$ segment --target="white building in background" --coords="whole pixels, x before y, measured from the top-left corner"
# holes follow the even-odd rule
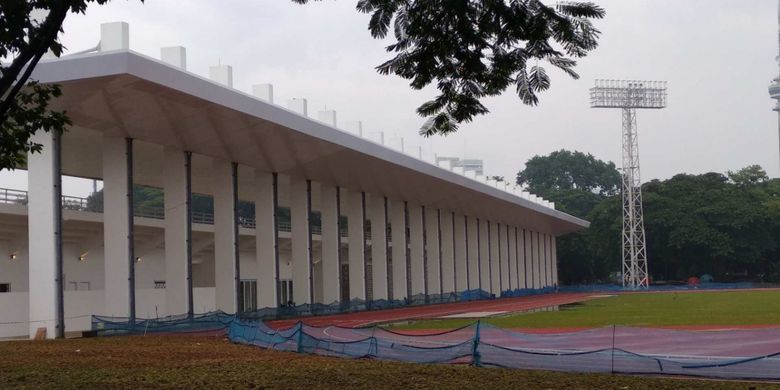
[[[514,188],[469,177],[446,162],[430,163],[337,128],[336,112],[321,112],[315,120],[308,118],[306,99],[292,99],[288,109],[273,104],[273,88],[267,84],[253,86],[251,95],[232,88],[232,70],[227,64],[210,68],[210,80],[188,72],[184,48],[162,48],[162,61],[129,51],[126,23],[103,24],[100,51],[41,61],[32,78],[63,86],[54,108],[66,110],[74,125],[61,137],[39,132],[34,139],[45,146],[42,153],[28,156],[28,192],[8,189],[0,191],[0,337],[31,336],[43,326],[51,338],[60,330],[57,325],[62,319],[68,332],[90,328],[90,314],[144,318],[219,310],[230,312],[287,304],[326,303],[355,299],[396,299],[480,289],[497,294],[508,289],[548,287],[557,284],[556,236],[583,229],[588,223],[554,209],[553,205]],[[60,196],[61,174],[103,181],[103,210],[89,211],[85,200]],[[130,194],[133,185],[156,187],[164,192],[164,207],[134,211]],[[191,194],[213,196],[213,213],[191,213]],[[239,217],[234,210],[238,200],[254,203],[254,215]],[[274,217],[280,208],[290,208],[289,221]],[[62,265],[62,291],[59,283],[58,258]],[[64,310],[58,310],[61,290]]]
[[[456,168],[462,168],[466,172],[472,171],[477,175],[484,175],[483,160],[479,159],[464,159],[455,157],[436,156],[436,162],[439,166],[443,163],[449,163],[451,167]]]

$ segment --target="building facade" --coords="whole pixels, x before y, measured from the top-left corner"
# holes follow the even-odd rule
[[[553,205],[521,191],[450,166],[449,162],[426,162],[338,128],[335,111],[319,112],[316,120],[309,118],[305,99],[293,99],[286,108],[274,105],[271,85],[256,85],[251,95],[234,89],[229,65],[212,66],[209,79],[187,72],[184,48],[163,48],[161,61],[128,50],[128,25],[114,22],[103,26],[100,51],[41,61],[32,78],[61,85],[64,95],[55,102],[56,109],[65,109],[74,123],[64,135],[37,133],[34,139],[45,146],[42,152],[28,156],[28,191],[0,190],[0,252],[9,256],[0,260],[0,337],[31,336],[43,326],[50,338],[61,332],[89,329],[91,315],[145,318],[220,310],[227,312],[293,304],[395,299],[481,289],[495,294],[521,288],[541,288],[557,285],[556,236],[586,228],[588,223],[554,209]],[[61,175],[102,180],[102,206],[61,194]],[[162,191],[163,199],[157,208],[136,209],[133,199],[135,185]],[[193,193],[212,198],[211,212],[193,212]],[[253,215],[238,213],[240,202],[252,205]]]
[[[447,164],[454,168],[462,168],[466,172],[474,172],[475,175],[484,175],[483,160],[479,159],[463,159],[456,157],[451,157],[437,156],[436,161],[437,165],[442,164]]]

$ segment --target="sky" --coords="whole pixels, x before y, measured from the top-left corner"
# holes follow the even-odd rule
[[[435,95],[435,89],[413,90],[400,77],[379,75],[373,68],[390,57],[383,48],[390,42],[372,39],[367,30],[369,16],[355,11],[355,0],[329,0],[302,5],[283,0],[145,0],[115,0],[103,6],[91,5],[85,15],[70,15],[64,24],[63,44],[74,53],[97,45],[101,22],[126,21],[130,26],[130,49],[159,59],[161,46],[186,46],[188,70],[207,77],[209,65],[232,64],[235,88],[249,92],[252,84],[273,83],[276,104],[286,105],[288,98],[308,98],[310,117],[325,108],[337,110],[339,124],[360,119],[366,132],[374,135],[381,130],[390,144],[404,143],[407,148],[423,147],[424,153],[483,159],[486,174],[513,178],[529,158],[562,149],[583,151],[621,166],[621,111],[589,108],[589,90],[597,79],[663,80],[668,82],[668,108],[661,110],[644,110],[637,113],[642,180],[665,179],[679,173],[725,172],[758,163],[773,177],[780,176],[778,149],[778,118],[766,89],[777,73],[778,36],[777,5],[776,0],[595,0],[606,12],[606,18],[595,22],[602,33],[599,47],[577,63],[578,81],[548,66],[553,86],[541,95],[538,107],[524,106],[511,87],[504,95],[483,101],[491,112],[463,125],[455,135],[424,138],[417,133],[424,120],[415,113],[415,108]],[[23,173],[1,172],[0,187],[27,188]],[[87,194],[92,186],[73,180],[64,182],[64,192],[76,195]]]

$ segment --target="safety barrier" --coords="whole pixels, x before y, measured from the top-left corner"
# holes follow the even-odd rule
[[[456,293],[434,294],[417,294],[402,300],[365,300],[355,299],[348,302],[336,302],[329,304],[309,304],[285,306],[276,308],[266,308],[239,314],[243,318],[249,318],[266,320],[338,314],[374,310],[380,310],[434,304],[496,299],[495,295],[481,289],[474,289]],[[502,293],[500,297],[513,297],[530,296],[551,293],[557,291],[553,286],[539,289],[528,289],[508,290]]]
[[[710,283],[702,283],[694,285],[686,284],[651,285],[646,289],[641,289],[638,291],[656,291],[660,292],[667,291],[685,291],[708,290],[743,289],[776,288],[780,287],[780,284],[768,283],[742,282],[732,283],[708,282]],[[629,288],[613,284],[593,284],[591,285],[582,285],[560,286],[558,292],[614,292],[633,291]]]
[[[217,311],[189,316],[185,314],[149,319],[138,318],[133,322],[126,317],[92,316],[92,331],[101,336],[156,333],[192,333],[224,330],[236,319],[235,315]]]
[[[275,350],[348,358],[367,358],[419,363],[457,363],[477,366],[548,370],[574,372],[675,375],[736,379],[780,379],[780,353],[764,353],[769,350],[780,351],[780,329],[719,332],[673,331],[624,327],[611,327],[573,333],[543,334],[528,334],[501,329],[479,322],[447,332],[423,335],[404,334],[377,327],[353,329],[334,326],[324,327],[308,326],[301,322],[287,329],[272,329],[262,322],[237,319],[228,326],[228,335],[231,341]],[[747,347],[739,344],[752,339],[755,344],[765,340],[769,345]],[[752,352],[760,354],[747,357],[738,355]]]
[[[708,332],[626,327],[615,326],[568,333],[532,334],[497,328],[479,321],[457,329],[437,333],[409,334],[375,326],[365,328],[325,327],[309,326],[300,321],[290,327],[275,330],[260,320],[244,319],[218,311],[194,316],[174,316],[157,319],[140,319],[131,324],[125,319],[93,316],[93,329],[100,335],[207,332],[225,332],[232,342],[276,350],[345,358],[366,358],[418,363],[468,364],[480,367],[496,367],[577,372],[639,374],[648,375],[679,375],[734,379],[779,380],[780,374],[780,328]]]

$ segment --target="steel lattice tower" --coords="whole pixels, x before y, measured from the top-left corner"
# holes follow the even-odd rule
[[[779,76],[773,80],[769,87],[769,93],[771,98],[777,101],[776,106],[772,109],[778,113],[778,140],[780,141],[780,76]],[[780,0],[778,2],[778,23],[780,27]],[[779,49],[780,47],[780,28],[778,30],[778,37]],[[780,51],[776,59],[780,65]]]
[[[591,89],[591,108],[622,108],[622,141],[623,146],[622,173],[623,224],[622,229],[622,281],[624,287],[639,288],[647,288],[649,283],[643,217],[636,114],[636,109],[660,109],[666,107],[666,82],[652,81],[596,80],[596,86]]]

